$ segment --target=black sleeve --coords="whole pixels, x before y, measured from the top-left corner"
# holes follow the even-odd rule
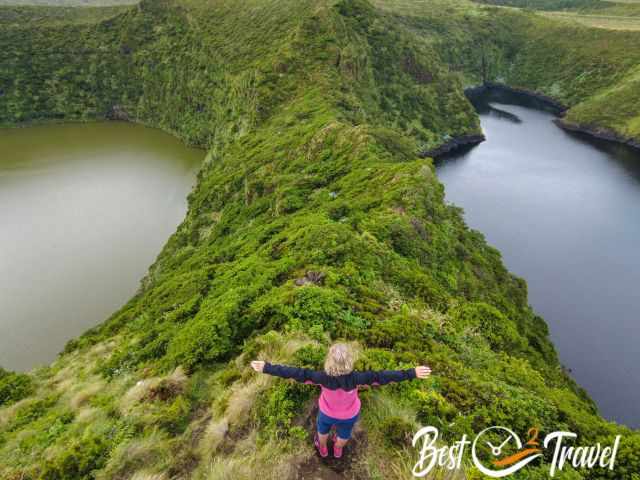
[[[313,370],[295,367],[266,363],[265,362],[263,373],[287,379],[293,379],[298,382],[304,383],[306,382],[320,384],[321,382],[322,372],[318,372]]]
[[[394,382],[398,382],[415,379],[416,375],[415,369],[407,369],[405,370],[395,370],[373,371],[355,372],[357,385],[383,385]]]

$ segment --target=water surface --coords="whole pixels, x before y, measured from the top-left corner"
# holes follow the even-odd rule
[[[0,365],[9,369],[25,370],[51,361],[67,342],[108,317],[135,293],[142,277],[186,213],[186,198],[194,182],[197,169],[204,155],[201,151],[187,148],[167,134],[139,126],[116,122],[108,123],[39,126],[21,129],[0,130]]]
[[[487,138],[486,142],[438,161],[437,172],[445,187],[448,201],[463,207],[468,224],[484,233],[488,241],[500,250],[509,269],[527,280],[531,305],[547,322],[562,362],[570,368],[574,377],[593,397],[605,417],[635,427],[640,426],[640,295],[640,214],[640,152],[620,145],[591,140],[584,136],[565,132],[552,123],[553,113],[531,107],[530,101],[511,94],[496,92],[479,103],[482,127]]]

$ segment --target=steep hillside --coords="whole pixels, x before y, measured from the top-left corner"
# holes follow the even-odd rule
[[[401,0],[375,0],[375,3],[419,35],[431,39],[443,61],[460,74],[466,86],[475,86],[485,82],[497,82],[512,87],[542,94],[555,100],[568,108],[564,121],[565,125],[598,135],[626,142],[636,146],[640,145],[640,90],[638,83],[638,69],[640,65],[640,32],[591,28],[575,23],[552,19],[534,13],[502,8],[475,8],[466,2],[430,2],[430,9],[423,3],[408,3]]]
[[[639,469],[640,435],[602,420],[587,395],[562,371],[543,320],[529,309],[525,282],[507,273],[497,252],[464,224],[460,210],[447,204],[430,160],[416,155],[455,137],[480,133],[478,119],[463,93],[464,82],[474,75],[475,50],[444,22],[458,14],[457,6],[426,23],[421,17],[401,17],[361,0],[150,0],[98,23],[13,23],[0,31],[0,121],[6,125],[116,117],[157,126],[209,151],[183,223],[169,240],[135,297],[103,324],[70,343],[56,363],[25,375],[0,373],[0,477],[13,479],[202,478],[336,478],[406,478],[417,457],[406,437],[426,423],[440,427],[447,441],[501,423],[523,433],[534,424],[543,432],[566,429],[577,432],[584,443],[624,436],[615,472],[565,470],[555,478],[631,478]],[[365,413],[354,450],[342,463],[319,464],[309,443],[313,388],[255,376],[247,365],[255,357],[319,368],[328,343],[337,337],[359,342],[359,367],[394,368],[428,362],[435,371],[429,382],[413,382],[362,393]],[[548,466],[532,466],[522,478],[545,478]],[[453,62],[455,48],[464,49],[460,73]],[[491,47],[505,58],[512,53],[497,40]],[[470,14],[482,22],[494,21],[473,9]],[[470,466],[465,478],[480,478]],[[516,16],[525,28],[533,19]]]

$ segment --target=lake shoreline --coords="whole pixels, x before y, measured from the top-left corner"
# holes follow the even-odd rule
[[[464,93],[470,101],[493,90],[513,93],[539,102],[546,107],[552,109],[557,117],[554,122],[558,127],[566,131],[583,134],[596,139],[618,143],[640,151],[640,140],[632,137],[626,137],[610,129],[596,126],[583,125],[567,121],[563,118],[569,107],[552,97],[533,90],[517,87],[513,87],[506,84],[495,82],[486,82],[486,83],[465,89]],[[485,134],[481,133],[458,136],[432,149],[420,153],[421,157],[437,158],[452,153],[461,148],[476,145],[486,140]]]
[[[433,149],[419,153],[422,158],[430,157],[434,159],[441,156],[452,152],[462,147],[474,145],[484,142],[486,138],[484,134],[471,134],[452,138],[454,139],[448,141]]]
[[[595,125],[583,125],[565,120],[564,116],[570,107],[552,97],[533,90],[519,87],[513,87],[506,84],[495,82],[486,82],[488,83],[465,89],[465,95],[471,99],[486,93],[492,90],[514,93],[540,102],[544,105],[553,109],[557,117],[553,122],[559,127],[566,131],[583,134],[601,140],[622,144],[635,149],[640,149],[640,139],[624,136],[613,130]]]
[[[631,137],[625,137],[610,129],[602,128],[594,126],[587,126],[569,122],[562,118],[558,118],[553,121],[560,128],[567,131],[583,134],[598,139],[622,144],[635,149],[640,150],[640,139],[635,139]]]
[[[464,93],[473,104],[473,100],[493,90],[502,91],[518,94],[539,101],[544,105],[553,109],[556,115],[561,116],[569,108],[553,98],[530,90],[512,87],[505,84],[489,82],[483,84],[465,89]],[[468,134],[456,137],[434,148],[420,153],[420,157],[430,157],[436,159],[442,156],[453,153],[460,148],[476,145],[487,140],[483,132],[478,134]]]
[[[561,116],[570,108],[553,97],[531,90],[524,88],[510,86],[506,84],[495,82],[486,82],[484,84],[468,88],[464,91],[466,96],[471,99],[478,96],[482,95],[494,90],[518,94],[522,95],[531,99],[534,99],[542,103],[542,104],[555,110],[556,115]]]

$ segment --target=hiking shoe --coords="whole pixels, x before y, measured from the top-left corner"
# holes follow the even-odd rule
[[[333,445],[333,454],[334,458],[338,459],[342,457],[343,453],[343,447],[339,447],[336,445],[337,439],[337,435],[334,433],[332,437]]]
[[[341,447],[339,447],[334,444],[333,449],[333,454],[334,458],[338,459],[342,457],[343,453],[343,448]]]
[[[317,433],[314,438],[314,444],[316,447],[319,453],[322,458],[326,458],[328,455],[328,449],[325,445],[324,449],[320,444],[318,436],[317,437]]]

